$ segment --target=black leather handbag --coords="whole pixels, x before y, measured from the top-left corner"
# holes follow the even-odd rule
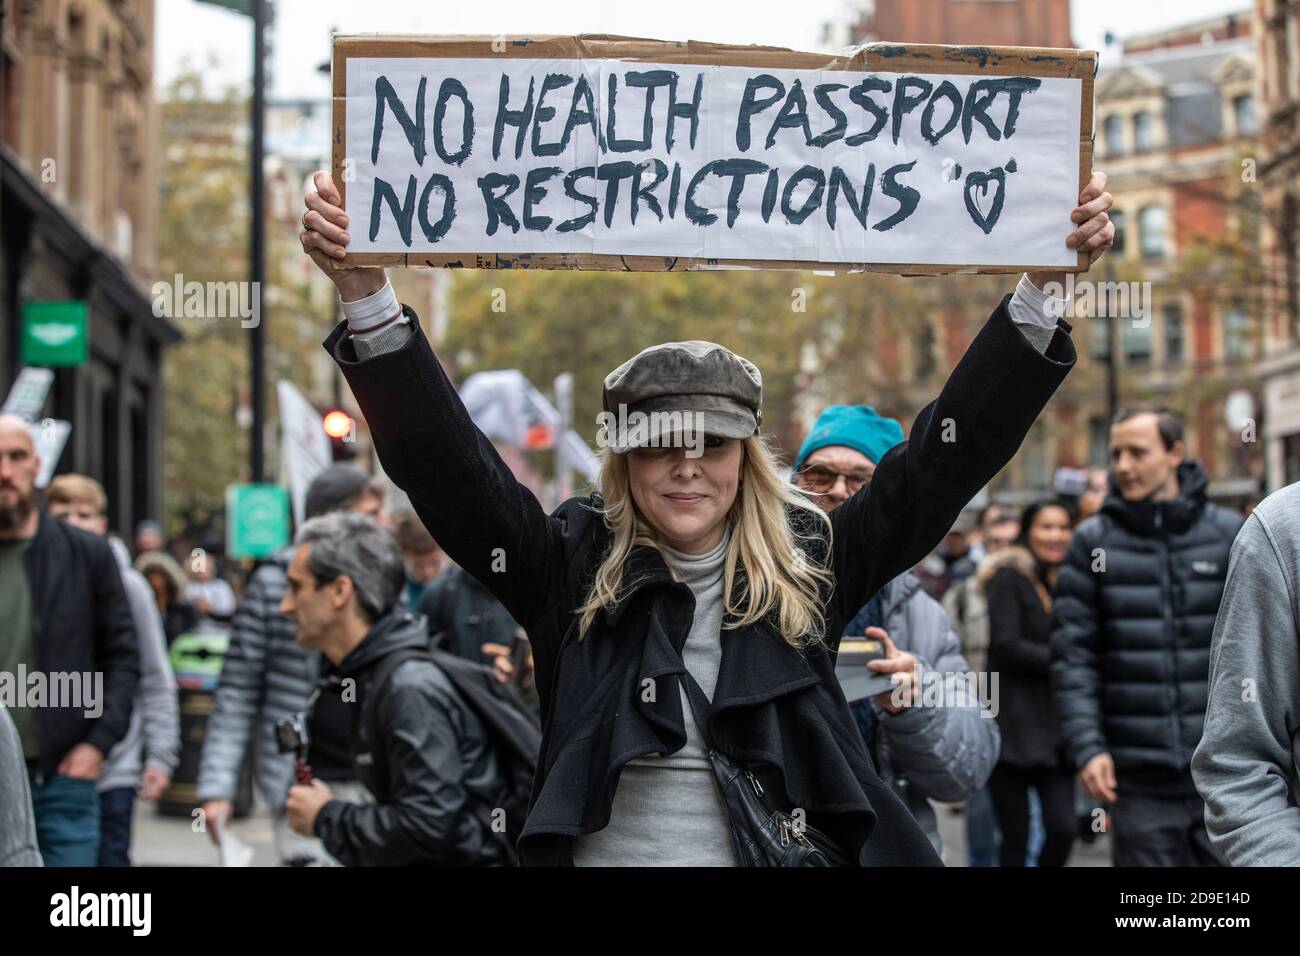
[[[752,867],[850,866],[851,862],[842,850],[826,835],[772,803],[767,792],[755,774],[715,748],[708,731],[706,721],[709,705],[702,689],[692,675],[685,673],[684,686],[698,730],[704,741],[717,783],[727,809],[733,841],[742,865]]]

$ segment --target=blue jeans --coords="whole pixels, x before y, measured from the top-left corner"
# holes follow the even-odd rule
[[[100,838],[100,805],[95,782],[56,774],[49,777],[28,769],[38,842],[45,867],[95,867],[97,862]]]
[[[999,839],[998,829],[991,798],[987,787],[982,787],[967,800],[965,810],[965,819],[968,854],[968,867],[992,867],[996,865]]]
[[[129,854],[131,841],[135,789],[131,787],[109,789],[99,794],[101,819],[100,826],[100,842],[98,854],[98,867],[127,867],[131,866]]]
[[[1042,805],[1037,789],[1030,788],[1028,796],[1029,800],[1029,831],[1025,867],[1037,867],[1039,858],[1046,838],[1046,832],[1043,820]]]

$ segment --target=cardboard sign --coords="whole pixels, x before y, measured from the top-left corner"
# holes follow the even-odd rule
[[[872,44],[845,58],[769,48],[596,37],[335,37],[333,171],[350,218],[349,256],[338,265],[649,270],[708,268],[819,268],[920,273],[1086,268],[1086,256],[1065,247],[1072,211],[1091,171],[1092,90],[1097,54],[1087,50]]]

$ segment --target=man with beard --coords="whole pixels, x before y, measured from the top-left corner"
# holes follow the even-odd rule
[[[18,729],[31,787],[39,848],[47,866],[95,866],[100,842],[100,807],[96,787],[106,753],[126,734],[139,675],[137,642],[115,557],[104,539],[43,515],[37,508],[35,482],[40,465],[27,424],[15,415],[0,415],[0,618],[6,622],[0,633],[0,677],[15,699],[6,702]],[[50,692],[57,688],[79,689],[72,700]],[[30,693],[43,685],[47,693]]]

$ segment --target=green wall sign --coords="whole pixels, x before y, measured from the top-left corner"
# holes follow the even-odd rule
[[[20,356],[24,364],[49,367],[68,367],[84,365],[88,360],[89,320],[88,307],[86,301],[68,301],[64,302],[30,302],[23,305]]]

